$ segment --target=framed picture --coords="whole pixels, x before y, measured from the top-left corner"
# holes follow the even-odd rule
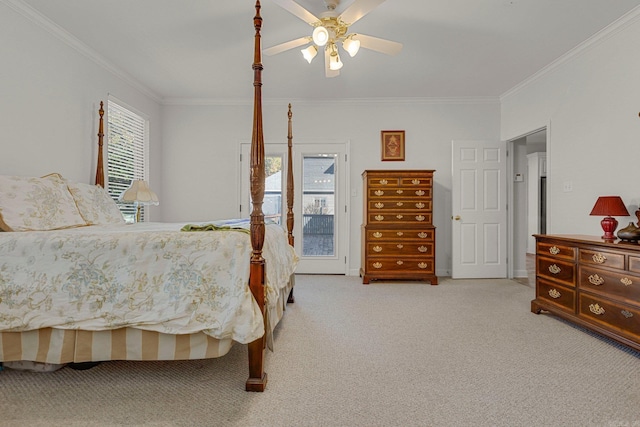
[[[381,130],[381,161],[405,161],[405,130]]]

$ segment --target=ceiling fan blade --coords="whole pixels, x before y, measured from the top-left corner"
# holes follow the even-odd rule
[[[400,43],[388,40],[370,36],[361,34],[355,34],[353,38],[360,41],[360,47],[380,52],[386,54],[391,55],[395,55],[399,53],[402,49],[403,45]]]
[[[321,20],[296,2],[292,0],[272,0],[273,3],[275,3],[295,16],[311,25]]]
[[[331,70],[329,66],[330,64],[330,53],[328,49],[325,49],[325,56],[324,54],[325,60],[325,76],[328,78],[336,77],[340,74],[340,70]]]
[[[274,55],[297,47],[307,44],[311,42],[311,38],[307,36],[308,37],[303,37],[293,40],[280,44],[264,49],[263,53],[268,56]]]
[[[355,0],[348,8],[344,10],[340,17],[342,21],[346,23],[350,26],[351,25],[360,19],[380,4],[386,0]]]

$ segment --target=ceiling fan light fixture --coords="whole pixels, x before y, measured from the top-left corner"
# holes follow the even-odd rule
[[[303,56],[306,61],[310,64],[314,58],[317,54],[318,50],[316,46],[315,45],[311,45],[306,48],[301,50]]]
[[[343,67],[343,63],[340,59],[336,46],[332,44],[331,49],[331,51],[329,57],[329,69],[333,71],[335,71],[339,70]]]
[[[358,53],[360,46],[360,41],[353,38],[353,36],[348,36],[343,42],[343,46],[344,50],[348,52],[351,57],[353,57]]]
[[[327,29],[323,26],[319,26],[314,29],[314,30],[312,34],[312,38],[314,43],[318,46],[323,46],[328,42],[329,38],[329,33]]]

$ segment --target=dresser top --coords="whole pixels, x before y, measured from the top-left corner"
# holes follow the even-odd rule
[[[628,242],[617,239],[611,241],[602,239],[600,236],[586,235],[553,234],[546,234],[542,235],[538,234],[534,234],[535,239],[550,239],[572,243],[595,245],[606,247],[610,247],[612,249],[625,249],[637,251],[640,251],[640,244],[636,243]]]
[[[433,173],[436,171],[434,170],[425,170],[405,169],[391,169],[387,170],[365,170],[362,174],[363,176],[367,174],[399,174],[397,173],[406,174],[410,174],[414,173],[418,174]]]

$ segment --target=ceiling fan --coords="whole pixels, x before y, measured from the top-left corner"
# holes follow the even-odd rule
[[[394,55],[400,52],[403,44],[396,42],[357,33],[349,33],[349,27],[386,0],[356,0],[340,14],[334,12],[341,0],[324,0],[327,10],[317,17],[293,0],[271,0],[291,13],[314,27],[312,34],[271,47],[264,50],[265,55],[274,55],[304,45],[310,45],[300,51],[310,64],[320,48],[324,50],[325,66],[325,77],[334,77],[338,76],[343,65],[339,57],[338,45],[341,44],[343,49],[352,57],[356,55],[360,47],[390,55]]]

